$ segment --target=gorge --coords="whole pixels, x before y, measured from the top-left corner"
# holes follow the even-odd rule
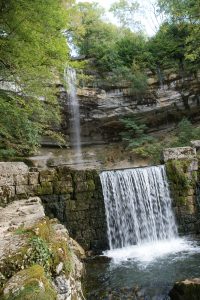
[[[200,54],[199,1],[189,0],[154,0],[150,1],[124,0],[94,1],[72,0],[21,0],[15,1],[1,0],[0,9],[0,220],[0,300],[200,300]],[[149,18],[155,20],[154,33],[149,37],[146,23]]]

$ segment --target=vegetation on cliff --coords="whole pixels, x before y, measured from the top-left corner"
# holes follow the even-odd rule
[[[177,128],[170,133],[166,135],[159,138],[154,137],[147,132],[147,128],[145,125],[141,124],[133,117],[128,118],[123,118],[122,122],[125,126],[125,130],[121,133],[123,141],[125,146],[132,150],[132,152],[136,154],[140,157],[149,158],[152,163],[160,163],[162,160],[162,153],[165,148],[178,147],[190,146],[190,140],[200,140],[200,127],[194,127],[190,121],[184,118],[178,123]]]
[[[142,30],[138,30],[138,25],[134,17],[140,7],[139,3],[132,1],[119,0],[113,4],[110,11],[117,17],[120,23],[121,27],[108,23],[103,17],[105,16],[104,11],[100,6],[95,3],[77,3],[77,10],[79,13],[79,30],[72,30],[72,39],[77,48],[78,53],[85,56],[88,59],[92,58],[95,68],[104,76],[102,73],[119,71],[126,66],[127,79],[130,78],[130,74],[134,75],[137,70],[144,74],[147,67],[155,72],[159,69],[168,68],[172,68],[178,70],[183,73],[189,70],[196,71],[199,66],[200,51],[198,45],[199,33],[197,32],[198,26],[198,6],[190,0],[187,1],[187,5],[184,0],[178,5],[172,1],[158,1],[156,8],[156,13],[164,12],[164,21],[161,25],[157,33],[149,39]]]
[[[110,12],[119,20],[119,26],[109,23],[106,18],[105,12],[97,3],[79,2],[68,0],[27,1],[23,0],[15,1],[8,1],[2,0],[0,7],[0,107],[1,118],[0,123],[0,157],[20,155],[27,155],[34,152],[40,144],[41,135],[53,136],[63,142],[62,135],[55,133],[60,121],[60,109],[57,99],[57,90],[56,85],[62,77],[64,68],[69,61],[69,47],[75,48],[77,55],[81,55],[85,58],[85,62],[71,63],[84,71],[79,74],[79,84],[87,83],[92,84],[92,78],[94,74],[101,79],[106,79],[108,84],[113,85],[117,82],[128,81],[131,85],[133,93],[137,96],[143,94],[147,87],[147,70],[157,73],[162,81],[162,69],[171,68],[179,72],[182,77],[189,72],[197,72],[200,63],[199,6],[195,1],[189,0],[176,2],[163,0],[159,0],[155,8],[156,13],[163,13],[164,20],[156,34],[152,37],[147,37],[135,17],[140,9],[139,3],[135,1],[118,0],[111,5]]]

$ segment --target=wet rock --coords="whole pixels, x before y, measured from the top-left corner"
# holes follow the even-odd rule
[[[200,298],[200,278],[195,278],[193,279],[187,279],[183,281],[177,282],[174,285],[174,286],[170,292],[169,295],[171,299],[172,300],[199,300]]]
[[[109,257],[103,255],[99,255],[97,256],[93,256],[89,258],[86,259],[91,263],[104,263],[102,264],[110,262],[112,259]]]

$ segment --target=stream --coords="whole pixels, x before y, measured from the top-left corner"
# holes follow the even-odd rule
[[[181,238],[177,238],[170,241],[160,241],[153,243],[147,243],[141,246],[136,245],[119,249],[110,250],[104,253],[108,257],[110,257],[110,261],[102,256],[91,259],[86,263],[86,282],[85,287],[87,300],[139,300],[166,300],[170,299],[168,293],[173,286],[174,282],[188,278],[200,277],[200,241],[197,237],[191,236]]]

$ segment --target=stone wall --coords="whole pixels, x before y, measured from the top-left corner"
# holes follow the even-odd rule
[[[199,212],[197,189],[199,179],[198,178],[198,159],[196,153],[196,149],[189,147],[182,147],[180,148],[172,148],[164,150],[164,158],[166,166],[167,174],[169,182],[173,201],[173,205],[176,216],[177,222],[179,226],[179,231],[182,233],[199,233],[200,228],[199,224],[200,216],[200,210]]]
[[[40,196],[43,202],[47,215],[51,217],[55,217],[67,227],[71,236],[81,244],[85,250],[102,250],[107,248],[106,222],[103,197],[98,173],[94,170],[76,171],[64,166],[40,170],[36,168],[29,168],[23,163],[9,163],[0,163],[0,206],[5,206],[14,200],[27,198],[34,195]]]
[[[40,196],[44,205],[46,213],[49,217],[55,217],[67,227],[71,236],[78,241],[85,250],[92,250],[97,252],[108,248],[106,221],[105,210],[102,189],[98,172],[94,170],[74,170],[70,169],[66,166],[59,166],[46,169],[30,168],[25,164],[20,162],[8,162],[4,163],[0,163],[0,206],[4,207],[14,200],[27,198],[31,196]],[[200,175],[198,163],[199,151],[196,152],[192,147],[166,149],[164,156],[173,201],[173,205],[180,231],[184,233],[195,232],[200,232],[199,219],[200,221],[199,213],[198,198],[200,204],[200,193],[197,196],[197,189],[200,192]]]

